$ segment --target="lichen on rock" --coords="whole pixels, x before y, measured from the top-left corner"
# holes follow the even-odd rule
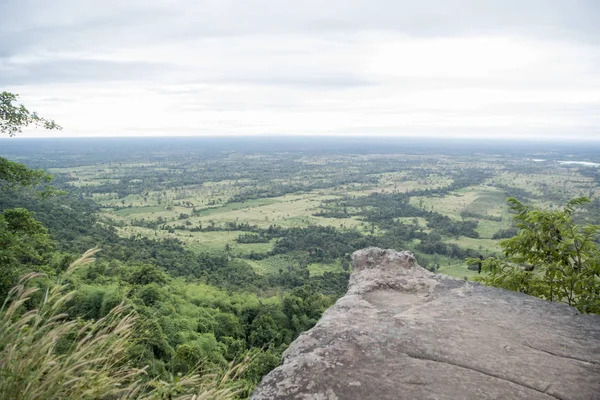
[[[434,274],[420,267],[411,252],[367,248],[352,255],[354,269],[349,282],[348,292],[326,311],[316,326],[299,337],[284,354],[282,364],[265,377],[252,396],[254,400],[273,399],[379,399],[600,399],[600,315],[581,315],[573,308],[517,293]]]

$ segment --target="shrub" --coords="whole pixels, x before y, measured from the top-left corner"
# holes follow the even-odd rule
[[[237,379],[244,371],[250,360],[244,360],[236,365],[230,364],[227,371],[219,374],[201,373],[196,369],[185,376],[172,376],[167,380],[149,380],[145,368],[134,368],[128,361],[127,353],[139,323],[139,317],[127,306],[122,303],[113,308],[105,317],[95,320],[69,320],[67,314],[62,312],[75,293],[67,291],[67,284],[59,282],[47,288],[38,306],[26,311],[25,306],[40,289],[29,285],[40,273],[29,273],[20,278],[17,285],[11,289],[0,311],[0,392],[4,398],[20,400],[39,399],[80,399],[84,398],[105,399],[220,399],[233,399],[241,389]],[[70,265],[63,275],[66,279],[80,266],[91,263],[97,250],[90,250]]]

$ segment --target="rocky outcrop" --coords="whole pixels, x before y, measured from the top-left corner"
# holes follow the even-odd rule
[[[253,400],[274,399],[333,400],[364,399],[600,399],[600,315],[581,315],[573,308],[520,294],[434,274],[420,267],[411,253],[371,248],[353,253],[353,270],[347,294],[325,313],[317,325],[297,339],[284,354],[282,365],[266,376],[252,396]]]

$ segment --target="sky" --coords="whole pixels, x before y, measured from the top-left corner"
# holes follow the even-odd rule
[[[583,0],[251,0],[0,0],[0,89],[19,94],[23,104],[64,126],[60,133],[26,129],[23,137],[44,136],[322,135],[458,137],[558,140],[600,140],[600,0]]]

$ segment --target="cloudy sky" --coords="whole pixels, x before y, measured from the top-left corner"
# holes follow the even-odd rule
[[[0,0],[0,89],[18,93],[25,104],[65,126],[60,136],[214,135],[286,134],[291,135],[380,135],[600,139],[600,0],[585,0],[263,0]],[[48,136],[48,132],[26,132],[26,136]]]

